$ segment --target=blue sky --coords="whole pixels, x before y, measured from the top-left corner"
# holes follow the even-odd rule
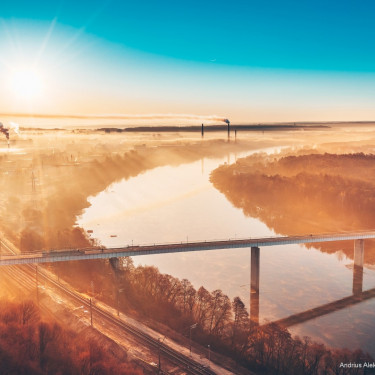
[[[375,13],[375,3],[371,1],[210,1],[93,1],[22,1],[2,2],[0,6],[0,52],[8,68],[3,68],[2,77],[9,76],[9,67],[22,63],[38,65],[44,85],[44,98],[13,98],[9,95],[4,96],[1,111],[76,112],[87,113],[176,113],[216,114],[242,121],[361,120],[375,119],[375,111],[372,104],[375,97],[375,29],[372,24]]]

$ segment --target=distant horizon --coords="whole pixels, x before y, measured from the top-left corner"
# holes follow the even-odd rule
[[[140,120],[136,115],[132,116],[121,114],[104,114],[100,115],[88,114],[87,115],[63,114],[18,114],[0,113],[0,123],[4,124],[5,128],[10,127],[10,123],[15,123],[22,129],[33,129],[37,128],[44,129],[98,129],[102,128],[122,130],[136,128],[153,129],[171,128],[182,129],[193,128],[200,129],[203,124],[206,130],[212,127],[221,127],[226,128],[228,124],[219,120],[202,121],[202,118],[198,119],[187,119],[171,117],[166,117],[162,114],[158,114],[159,118],[157,119],[142,115]],[[368,125],[375,125],[375,120],[358,120],[354,121],[336,120],[323,120],[317,121],[297,120],[295,121],[230,121],[231,128],[236,127],[254,127],[261,126],[265,127],[290,126],[304,127],[325,125],[330,126],[341,125],[345,126]]]
[[[375,6],[371,1],[364,0],[359,7],[351,2],[329,3],[319,0],[313,3],[289,1],[281,3],[275,0],[266,3],[236,0],[232,3],[208,0],[203,3],[195,1],[134,2],[114,0],[109,2],[101,0],[56,3],[51,2],[17,0],[0,4],[0,39],[0,112],[5,113],[75,114],[88,113],[134,113],[141,117],[150,114],[194,114],[200,116],[215,114],[228,118],[233,122],[318,121],[367,121],[375,116],[375,51],[372,47],[375,34],[372,17]]]
[[[167,113],[143,114],[108,113],[99,114],[95,113],[80,114],[68,113],[67,114],[61,113],[0,113],[0,123],[2,118],[51,119],[63,119],[86,120],[112,120],[141,121],[149,121],[148,126],[161,126],[160,121],[175,121],[174,126],[200,126],[202,123],[206,125],[225,125],[226,117],[215,115],[176,114]],[[327,120],[323,119],[319,120],[293,120],[271,121],[253,121],[247,120],[231,121],[229,117],[230,125],[237,125],[278,124],[335,124],[343,123],[348,124],[361,123],[359,124],[375,123],[375,119],[359,120]],[[144,126],[143,123],[138,124],[134,122],[134,126]],[[174,125],[166,123],[165,126],[172,126]],[[151,121],[159,121],[154,123]]]

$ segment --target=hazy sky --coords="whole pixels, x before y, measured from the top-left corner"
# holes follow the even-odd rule
[[[277,0],[261,1],[182,0],[176,1],[97,1],[13,1],[0,2],[0,113],[18,112],[101,114],[181,114],[216,115],[230,118],[234,122],[325,120],[375,120],[375,29],[373,25],[375,4],[372,0],[350,1],[281,1]]]

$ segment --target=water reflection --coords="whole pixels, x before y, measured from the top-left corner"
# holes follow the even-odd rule
[[[296,156],[286,156],[279,158],[249,157],[229,167],[223,166],[215,170],[212,176],[213,184],[237,207],[243,209],[245,215],[258,218],[279,233],[285,235],[302,235],[310,233],[325,233],[329,232],[371,230],[373,229],[375,206],[375,184],[374,173],[375,167],[374,156],[361,153],[355,154],[324,154],[308,153]],[[344,247],[342,243],[329,242],[315,245],[323,251],[331,253],[342,249],[348,257],[352,257],[352,245]],[[367,245],[370,251],[366,251],[366,263],[375,264],[375,243],[370,241]]]
[[[284,318],[277,321],[280,325],[287,327],[305,322],[331,313],[361,302],[375,297],[375,288],[363,292],[363,268],[364,246],[364,240],[354,240],[354,258],[356,263],[353,264],[353,295],[348,297],[343,298],[336,301],[313,308]],[[251,257],[250,261],[251,265],[250,280],[250,321],[252,326],[256,326],[259,325],[259,311],[260,289],[260,247],[251,247]]]
[[[306,311],[300,312],[279,320],[276,322],[283,326],[288,327],[306,322],[313,319],[344,309],[353,305],[358,304],[375,297],[375,288],[362,292],[359,291],[352,295],[308,310]]]
[[[251,280],[250,287],[250,321],[252,326],[259,325],[259,307],[260,285],[260,247],[251,247],[251,267],[250,276]]]
[[[307,321],[339,310],[366,300],[375,297],[375,288],[363,292],[363,256],[362,259],[362,265],[354,264],[353,267],[353,295],[314,308],[307,311],[301,312],[279,320],[277,322],[282,325],[288,327],[296,324],[300,324]],[[363,252],[364,240],[356,240],[354,248],[354,258],[359,257],[358,252]],[[259,269],[254,269],[254,275],[259,275]],[[259,296],[259,286],[257,289],[257,293]],[[253,273],[253,258],[252,260],[252,271]],[[360,241],[360,246],[356,245]],[[252,249],[252,258],[253,256],[253,247]],[[258,256],[255,253],[255,258]],[[255,264],[254,268],[258,267]],[[253,274],[252,279],[253,281]]]
[[[0,147],[0,153],[10,153],[24,155],[25,153],[24,149],[15,147]]]
[[[93,204],[78,221],[81,226],[94,231],[93,235],[107,246],[117,246],[129,244],[147,243],[189,240],[196,240],[270,236],[276,234],[259,220],[244,215],[241,209],[236,208],[209,183],[209,173],[221,163],[228,162],[228,156],[220,160],[206,158],[197,162],[177,167],[163,167],[152,170],[129,180],[119,182],[89,201]],[[334,254],[324,253],[299,245],[273,247],[261,249],[258,293],[252,293],[239,286],[250,283],[250,249],[226,250],[151,256],[134,258],[135,264],[155,265],[163,272],[177,277],[189,279],[196,289],[203,285],[209,290],[221,289],[232,298],[238,295],[250,309],[251,317],[257,324],[280,319],[344,298],[353,292],[353,276],[346,266],[353,262],[344,255],[339,258]],[[363,336],[375,334],[373,310],[375,306],[372,299],[361,303],[362,308],[355,311],[355,320],[360,320],[367,328],[361,331],[354,329],[341,310],[292,327],[293,332],[303,335],[307,334],[330,344],[339,345],[343,342],[356,341],[365,349],[375,354],[375,345],[368,340],[363,340]],[[375,286],[375,271],[366,269],[366,273],[362,280],[364,290]],[[231,155],[230,162],[235,158]]]
[[[363,285],[363,267],[354,264],[353,267],[353,293],[354,295],[358,295],[362,293]]]

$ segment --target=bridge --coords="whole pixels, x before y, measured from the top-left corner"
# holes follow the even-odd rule
[[[316,308],[281,319],[276,322],[287,327],[296,324],[315,318],[360,302],[367,299],[375,297],[375,289],[363,292],[364,239],[375,239],[375,231],[333,233],[314,235],[259,238],[233,239],[214,241],[184,242],[136,246],[130,245],[122,247],[108,248],[95,248],[65,249],[46,251],[38,251],[30,253],[6,254],[1,254],[1,239],[0,243],[0,266],[26,264],[43,263],[97,259],[110,259],[115,266],[120,257],[187,252],[243,248],[251,248],[251,271],[250,278],[251,282],[250,303],[250,319],[252,325],[259,325],[260,247],[292,244],[321,243],[325,242],[354,240],[353,290],[353,295]]]
[[[92,248],[62,249],[47,251],[36,251],[31,253],[7,254],[0,254],[0,266],[10,265],[43,263],[97,259],[116,258],[122,257],[186,252],[229,249],[244,248],[253,248],[254,268],[259,261],[255,260],[260,247],[293,244],[318,243],[334,241],[342,241],[349,240],[362,241],[362,248],[364,239],[371,239],[375,238],[375,231],[363,232],[334,233],[314,235],[257,238],[235,239],[209,241],[189,242],[171,243],[135,246],[129,245],[123,247],[105,248]],[[0,251],[1,249],[1,239],[0,241]]]

